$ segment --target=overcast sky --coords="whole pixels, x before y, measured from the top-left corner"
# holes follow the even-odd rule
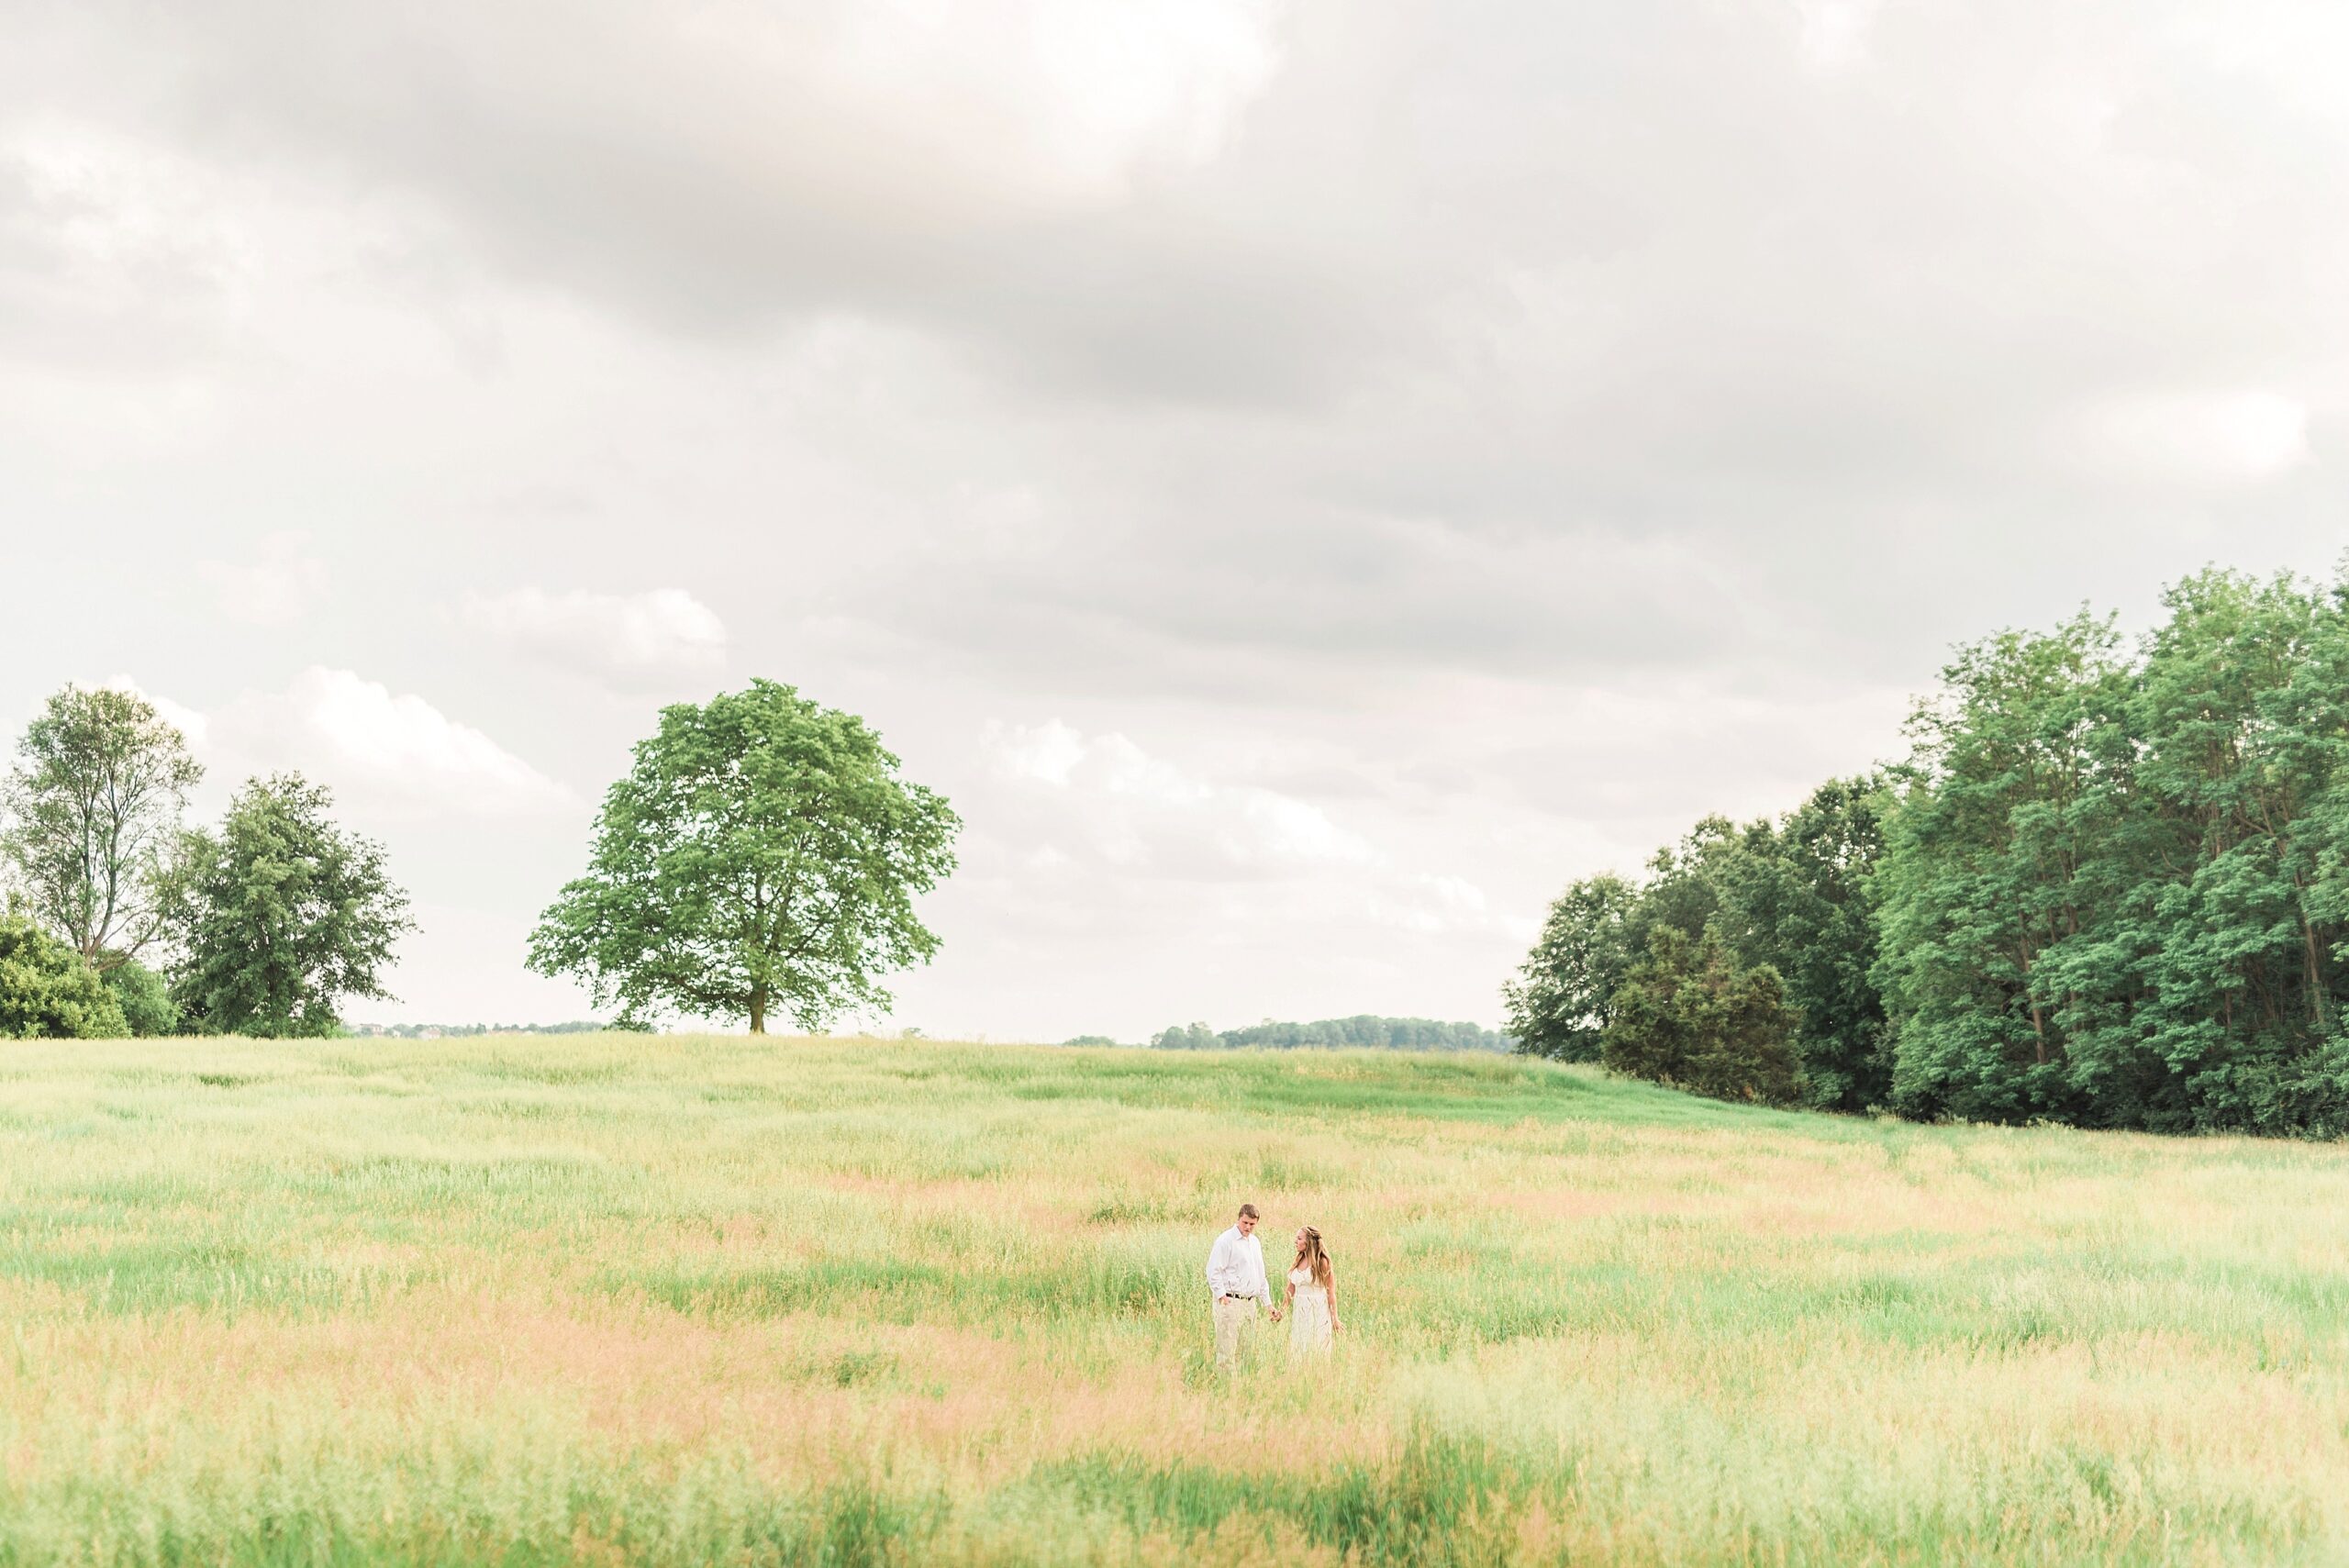
[[[295,0],[0,0],[0,714],[14,726],[64,681],[135,683],[186,724],[210,770],[206,812],[251,771],[299,767],[388,846],[422,920],[373,1020],[555,1019],[586,1015],[584,995],[522,970],[529,926],[583,859],[595,803],[661,706],[769,676],[860,714],[965,817],[962,872],[924,906],[944,951],[903,984],[894,1023],[1009,1040],[1374,1011],[1498,1021],[1497,987],[1565,881],[1638,862],[1700,814],[1783,811],[1820,779],[1886,758],[1953,642],[2096,603],[2142,626],[2165,583],[2208,562],[2326,571],[2349,536],[2349,10],[2327,0],[1712,0],[1468,6],[1370,0],[420,1],[360,7]]]

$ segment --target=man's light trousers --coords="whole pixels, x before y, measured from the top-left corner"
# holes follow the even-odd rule
[[[1239,1299],[1219,1297],[1212,1303],[1216,1362],[1219,1372],[1229,1373],[1236,1371],[1239,1347],[1242,1326],[1255,1316],[1259,1303],[1252,1297]]]

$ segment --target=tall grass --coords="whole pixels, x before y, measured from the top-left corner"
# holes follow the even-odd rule
[[[2316,1562],[2349,1560],[2349,1161],[2333,1146],[1881,1124],[1737,1109],[1506,1057],[1085,1051],[907,1042],[566,1037],[429,1042],[13,1044],[0,1051],[0,1563],[715,1563]],[[1299,1371],[1263,1334],[1235,1386],[1213,1375],[1200,1267],[1209,1240],[1244,1197],[1265,1208],[1273,1259],[1295,1224],[1320,1225],[1338,1257],[1347,1332],[1331,1362]]]

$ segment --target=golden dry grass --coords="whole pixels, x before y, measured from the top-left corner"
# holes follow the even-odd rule
[[[0,1562],[2265,1562],[2349,1560],[2349,1162],[2336,1147],[1870,1123],[1722,1107],[1546,1064],[1478,1057],[1154,1053],[865,1041],[576,1037],[429,1042],[14,1044],[0,1058]],[[1313,1221],[1337,1253],[1349,1333],[1326,1366],[1296,1372],[1268,1333],[1237,1387],[1208,1368],[1203,1253],[1244,1197],[1266,1208],[1268,1236]]]

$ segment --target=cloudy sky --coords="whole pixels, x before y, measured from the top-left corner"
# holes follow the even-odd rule
[[[211,772],[206,810],[250,771],[297,766],[389,846],[423,921],[373,1019],[553,1019],[584,1015],[584,995],[520,967],[532,917],[581,863],[595,802],[661,706],[768,675],[862,715],[967,818],[962,873],[926,905],[944,953],[903,985],[896,1022],[1006,1040],[1379,1011],[1498,1021],[1497,986],[1565,880],[1638,861],[1699,813],[1784,810],[1818,779],[1884,758],[1952,642],[2096,602],[2142,625],[2163,583],[2209,562],[2327,571],[2349,536],[2349,12],[2327,0],[1712,0],[1458,6],[1391,0],[427,0],[374,7],[278,0],[0,0],[0,702],[11,727],[63,681],[135,683],[185,722]]]

